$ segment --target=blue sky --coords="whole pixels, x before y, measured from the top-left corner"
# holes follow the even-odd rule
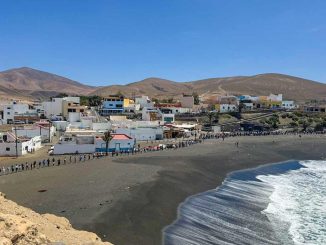
[[[207,78],[275,72],[304,77],[326,83],[326,1],[322,0],[159,0],[6,0],[0,0],[0,70],[26,66],[62,75],[81,82],[94,85],[123,84],[140,80],[149,77],[159,77],[179,81],[187,81]]]

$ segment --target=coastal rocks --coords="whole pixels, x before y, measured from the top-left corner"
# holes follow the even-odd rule
[[[33,244],[37,245],[46,244],[75,244],[73,245],[81,244],[98,245],[102,244],[111,245],[107,242],[102,242],[100,238],[94,233],[84,231],[80,231],[73,229],[69,221],[65,218],[49,214],[39,214],[27,208],[22,207],[11,201],[5,198],[4,194],[0,193],[0,245],[22,245]]]

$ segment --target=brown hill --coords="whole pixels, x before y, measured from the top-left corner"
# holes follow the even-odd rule
[[[178,82],[157,78],[150,78],[125,85],[116,85],[101,87],[91,87],[66,78],[49,73],[29,68],[19,68],[0,72],[0,98],[15,98],[27,99],[48,98],[63,92],[72,95],[79,95],[94,94],[103,96],[111,94],[121,93],[127,96],[140,95],[147,95],[152,97],[161,98],[174,97],[179,96],[183,93],[190,94],[195,91],[201,96],[205,98],[214,95],[222,95],[231,94],[238,95],[242,94],[257,95],[267,95],[271,93],[282,93],[286,99],[293,99],[299,101],[314,99],[325,99],[326,95],[326,84],[291,76],[279,74],[263,74],[252,76],[242,76],[222,78],[214,78],[188,82]]]
[[[111,86],[103,87],[95,91],[93,94],[103,96],[111,94],[121,93],[128,96],[132,96],[133,94],[138,95],[147,95],[152,97],[175,96],[183,93],[191,93],[193,89],[192,86],[185,83],[180,83],[158,78],[150,78],[137,82],[131,83],[127,85],[115,85]]]
[[[229,94],[238,95],[242,94],[257,95],[268,95],[271,93],[282,93],[284,98],[300,101],[315,99],[325,99],[326,95],[326,84],[291,76],[280,74],[259,74],[261,75],[249,76],[243,76],[223,78],[214,78],[182,83],[156,78],[151,78],[125,85],[103,87],[95,91],[94,94],[103,95],[113,94],[120,92],[125,95],[130,96],[134,93],[136,95],[144,94],[153,97],[163,98],[164,97],[172,97],[180,95],[183,93],[190,94],[188,93],[196,92],[203,97],[209,97],[213,95],[224,95]]]
[[[76,94],[87,94],[93,91],[95,87],[88,86],[66,78],[53,74],[37,70],[30,68],[24,67],[0,72],[0,97],[16,97],[20,98],[24,97],[33,98],[38,98],[47,97],[55,95],[59,93]]]

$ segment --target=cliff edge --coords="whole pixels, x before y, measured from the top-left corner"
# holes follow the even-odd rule
[[[0,193],[0,245],[24,245],[31,244],[39,245],[50,244],[71,245],[69,244],[78,245],[109,245],[112,243],[102,242],[100,238],[95,234],[90,232],[75,230],[66,218],[60,217],[49,214],[44,214],[42,215],[35,212],[30,209],[20,206],[14,202],[6,199],[4,194]]]

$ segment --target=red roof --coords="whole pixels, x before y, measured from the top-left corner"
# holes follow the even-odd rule
[[[113,138],[111,139],[120,140],[127,140],[132,139],[132,138],[125,134],[113,134],[112,136]]]

